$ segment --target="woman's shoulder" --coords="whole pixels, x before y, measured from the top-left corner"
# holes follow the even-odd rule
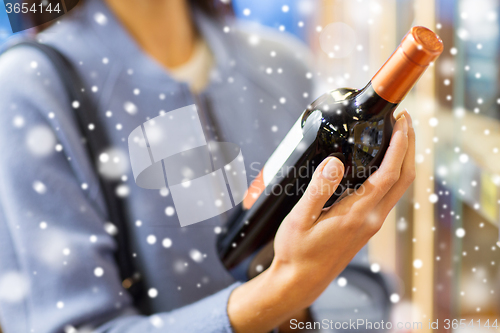
[[[37,95],[50,94],[57,95],[62,87],[57,79],[55,68],[47,56],[40,51],[28,45],[6,47],[0,55],[0,88],[2,92],[1,102],[15,103],[17,100],[24,99],[36,100],[43,97]]]

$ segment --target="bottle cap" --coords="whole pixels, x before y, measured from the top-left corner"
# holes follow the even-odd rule
[[[396,50],[376,74],[372,79],[372,87],[378,95],[387,101],[396,104],[402,101],[428,67],[443,51],[443,45],[442,41],[433,31],[421,26],[416,26],[411,29],[403,39],[401,43]]]
[[[407,57],[412,61],[421,66],[427,66],[437,58],[443,52],[443,44],[441,40],[433,31],[421,26],[417,26],[412,28],[408,34],[403,39],[400,46]]]

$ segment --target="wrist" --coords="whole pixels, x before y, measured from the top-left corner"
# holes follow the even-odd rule
[[[229,298],[228,307],[228,314],[234,330],[239,333],[252,332],[267,332],[278,326],[284,321],[295,313],[307,307],[307,295],[305,291],[295,278],[295,274],[289,265],[273,264],[265,271],[258,276],[235,289]]]

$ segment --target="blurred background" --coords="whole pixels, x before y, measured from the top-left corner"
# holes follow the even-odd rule
[[[457,328],[454,332],[492,332],[500,330],[494,326],[500,319],[499,233],[500,175],[500,71],[499,0],[233,0],[237,17],[269,26],[281,31],[294,34],[309,46],[315,58],[314,78],[320,82],[316,96],[330,89],[345,87],[362,88],[390,55],[411,26],[423,25],[437,32],[444,41],[445,51],[436,63],[428,70],[400,108],[407,108],[412,116],[417,133],[417,180],[389,217],[381,231],[370,243],[370,258],[372,271],[383,271],[394,275],[399,284],[399,292],[390,298],[396,304],[392,321],[421,321],[425,326],[417,332],[431,332],[427,322],[439,319],[441,328],[434,332],[449,332],[443,325],[445,319],[466,319],[467,327]],[[12,33],[2,2],[0,6],[0,44]],[[489,318],[490,328],[478,328],[478,319],[484,325]],[[468,326],[473,318],[475,326]]]

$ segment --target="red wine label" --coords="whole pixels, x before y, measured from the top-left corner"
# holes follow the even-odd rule
[[[301,125],[302,115],[301,115],[265,164],[263,168],[259,173],[248,189],[247,194],[243,202],[243,207],[248,210],[255,202],[272,180],[280,171],[286,161],[297,147],[303,138],[303,134]]]

